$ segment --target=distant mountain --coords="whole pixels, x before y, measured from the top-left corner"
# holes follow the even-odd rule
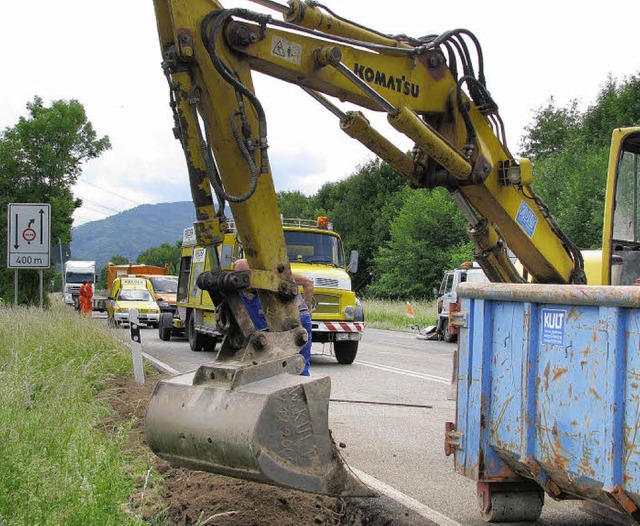
[[[77,260],[95,260],[98,270],[105,266],[113,255],[122,255],[134,262],[139,253],[149,248],[157,247],[163,243],[175,244],[182,236],[184,228],[191,226],[195,219],[194,204],[190,201],[138,206],[102,220],[85,223],[72,230],[71,257]]]

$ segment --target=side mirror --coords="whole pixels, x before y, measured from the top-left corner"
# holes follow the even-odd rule
[[[433,293],[434,299],[437,299],[439,290],[438,289],[437,287],[433,287]]]
[[[222,245],[220,251],[220,262],[221,268],[225,269],[232,267],[233,261],[233,248],[229,245]]]
[[[352,273],[356,273],[358,270],[358,266],[359,254],[357,250],[352,250],[350,254],[350,259],[349,264],[347,268],[348,272]]]

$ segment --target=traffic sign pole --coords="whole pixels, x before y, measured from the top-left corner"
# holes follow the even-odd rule
[[[43,309],[44,301],[43,297],[44,295],[43,291],[44,287],[43,282],[44,284],[43,275],[43,269],[39,269],[39,289],[40,287],[39,294],[39,301],[40,309]]]

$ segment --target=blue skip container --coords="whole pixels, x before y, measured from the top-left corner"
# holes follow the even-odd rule
[[[458,289],[463,304],[456,324],[460,326],[456,423],[447,423],[446,453],[454,453],[456,471],[478,482],[478,502],[483,518],[490,522],[536,520],[541,512],[545,493],[556,499],[580,499],[588,501],[590,509],[601,509],[612,520],[623,518],[630,523],[640,523],[640,287],[619,287],[489,284],[465,283]]]

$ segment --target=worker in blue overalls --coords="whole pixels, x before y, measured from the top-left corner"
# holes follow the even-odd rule
[[[306,329],[308,335],[308,339],[305,345],[300,351],[305,360],[305,366],[300,375],[309,376],[310,361],[312,338],[311,306],[313,298],[313,280],[301,274],[293,274],[292,276],[296,284],[302,288],[302,293],[298,292],[297,301],[301,325]],[[254,325],[256,330],[268,330],[268,326],[258,296],[253,289],[240,290],[240,296]],[[234,270],[239,271],[249,271],[250,268],[246,259],[237,259],[234,264]]]

